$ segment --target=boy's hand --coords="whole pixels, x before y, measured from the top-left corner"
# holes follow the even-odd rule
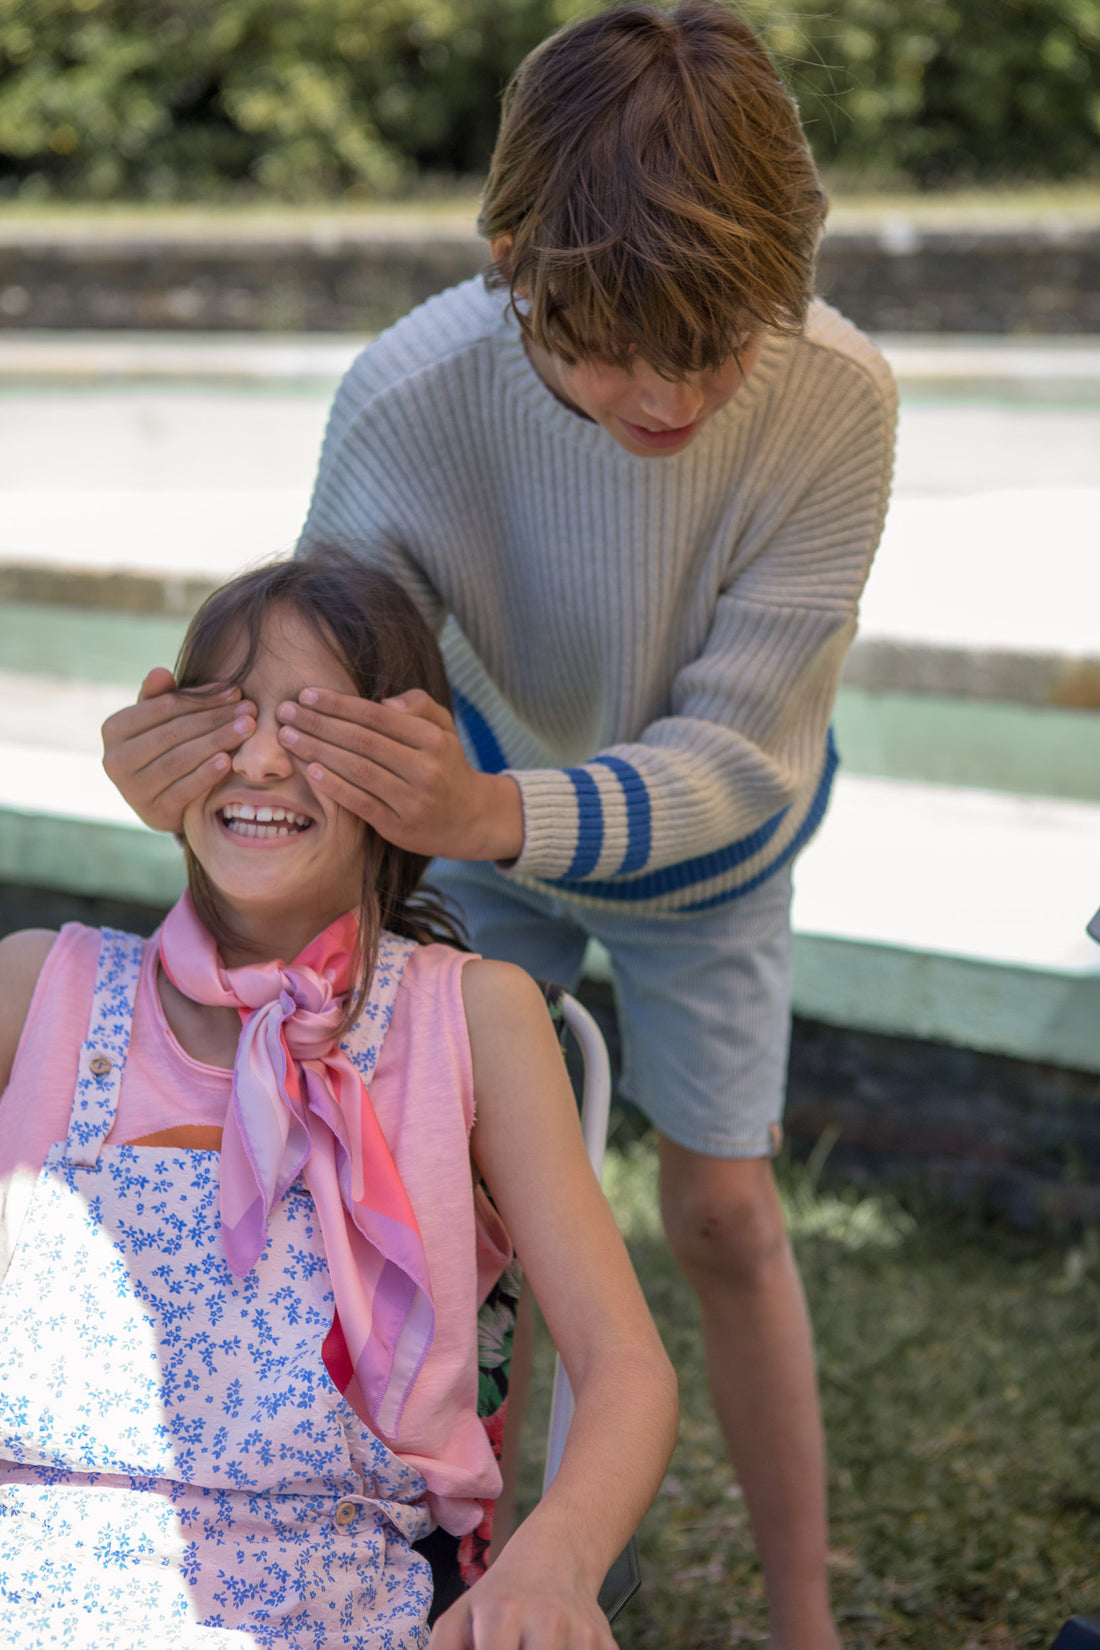
[[[475,860],[513,860],[521,853],[524,837],[522,803],[518,786],[508,775],[479,773],[467,760],[450,714],[421,689],[381,703],[310,687],[277,708],[282,743],[307,766],[309,783],[367,822],[388,841],[418,854]]]
[[[206,795],[229,770],[231,753],[255,730],[255,706],[241,699],[239,688],[211,689],[203,695],[177,693],[172,673],[158,666],[145,677],[137,703],[112,715],[103,725],[103,767],[130,806],[149,827],[178,833],[186,806]]]

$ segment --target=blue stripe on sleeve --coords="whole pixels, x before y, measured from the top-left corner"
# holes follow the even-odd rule
[[[572,869],[562,878],[542,879],[548,887],[563,887],[594,898],[628,902],[657,898],[711,879],[743,863],[764,848],[776,833],[789,810],[785,807],[746,836],[708,854],[672,864],[645,876],[627,881],[571,882]],[[806,816],[792,840],[777,857],[746,883],[685,909],[702,909],[735,897],[761,882],[788,861],[810,836],[824,814],[839,758],[833,734],[830,728],[822,773]]]
[[[752,877],[731,889],[705,900],[680,908],[685,912],[702,911],[750,892],[783,867],[793,858],[817,828],[825,812],[839,760],[839,753],[830,727],[824,771],[809,809],[797,831],[781,853]]]
[[[454,709],[467,734],[481,771],[487,773],[500,773],[509,765],[501,747],[490,725],[478,708],[452,685],[451,692]]]
[[[617,873],[621,875],[633,872],[641,868],[648,860],[651,846],[651,807],[646,783],[636,768],[621,758],[607,753],[592,758],[611,770],[618,779],[626,800],[628,837],[626,851]]]
[[[628,902],[656,898],[708,880],[734,868],[760,851],[775,834],[788,811],[784,808],[754,831],[722,848],[701,856],[671,864],[647,875],[627,881],[570,882],[570,872],[558,879],[545,879],[549,885],[568,888],[594,897]]]
[[[564,769],[574,786],[578,808],[578,822],[577,845],[574,857],[562,881],[571,878],[583,878],[593,869],[598,861],[603,844],[604,828],[602,804],[596,782],[584,767]]]

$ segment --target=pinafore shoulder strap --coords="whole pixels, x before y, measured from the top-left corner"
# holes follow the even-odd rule
[[[103,928],[86,1040],[81,1047],[66,1151],[73,1162],[90,1165],[95,1163],[116,1115],[122,1074],[128,1051],[144,943],[139,936]]]
[[[366,1000],[357,1019],[348,1030],[340,1046],[356,1069],[364,1085],[369,1085],[390,1023],[405,967],[409,957],[417,948],[416,942],[384,931],[380,937],[377,961]]]

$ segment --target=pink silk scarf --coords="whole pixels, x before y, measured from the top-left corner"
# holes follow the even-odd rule
[[[225,968],[186,891],[162,924],[159,942],[161,964],[179,992],[198,1003],[237,1009],[243,1024],[233,1074],[232,1101],[223,1131],[220,1174],[221,1230],[228,1264],[239,1277],[248,1273],[264,1249],[269,1215],[300,1173],[315,1202],[333,1284],[336,1314],[325,1348],[325,1364],[355,1410],[385,1437],[395,1437],[406,1401],[431,1346],[435,1321],[424,1246],[413,1209],[359,1073],[339,1048],[337,1034],[352,976],[358,930],[353,912],[334,921],[293,960]]]

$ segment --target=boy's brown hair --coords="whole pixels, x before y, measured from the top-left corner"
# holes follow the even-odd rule
[[[508,287],[526,337],[568,362],[591,357],[625,367],[636,354],[670,379],[721,366],[762,325],[793,333],[802,328],[826,202],[794,105],[758,39],[740,19],[715,0],[687,0],[670,12],[642,4],[623,4],[565,27],[529,54],[509,85],[479,223],[486,238],[510,237],[510,250],[498,257],[488,280]]]

